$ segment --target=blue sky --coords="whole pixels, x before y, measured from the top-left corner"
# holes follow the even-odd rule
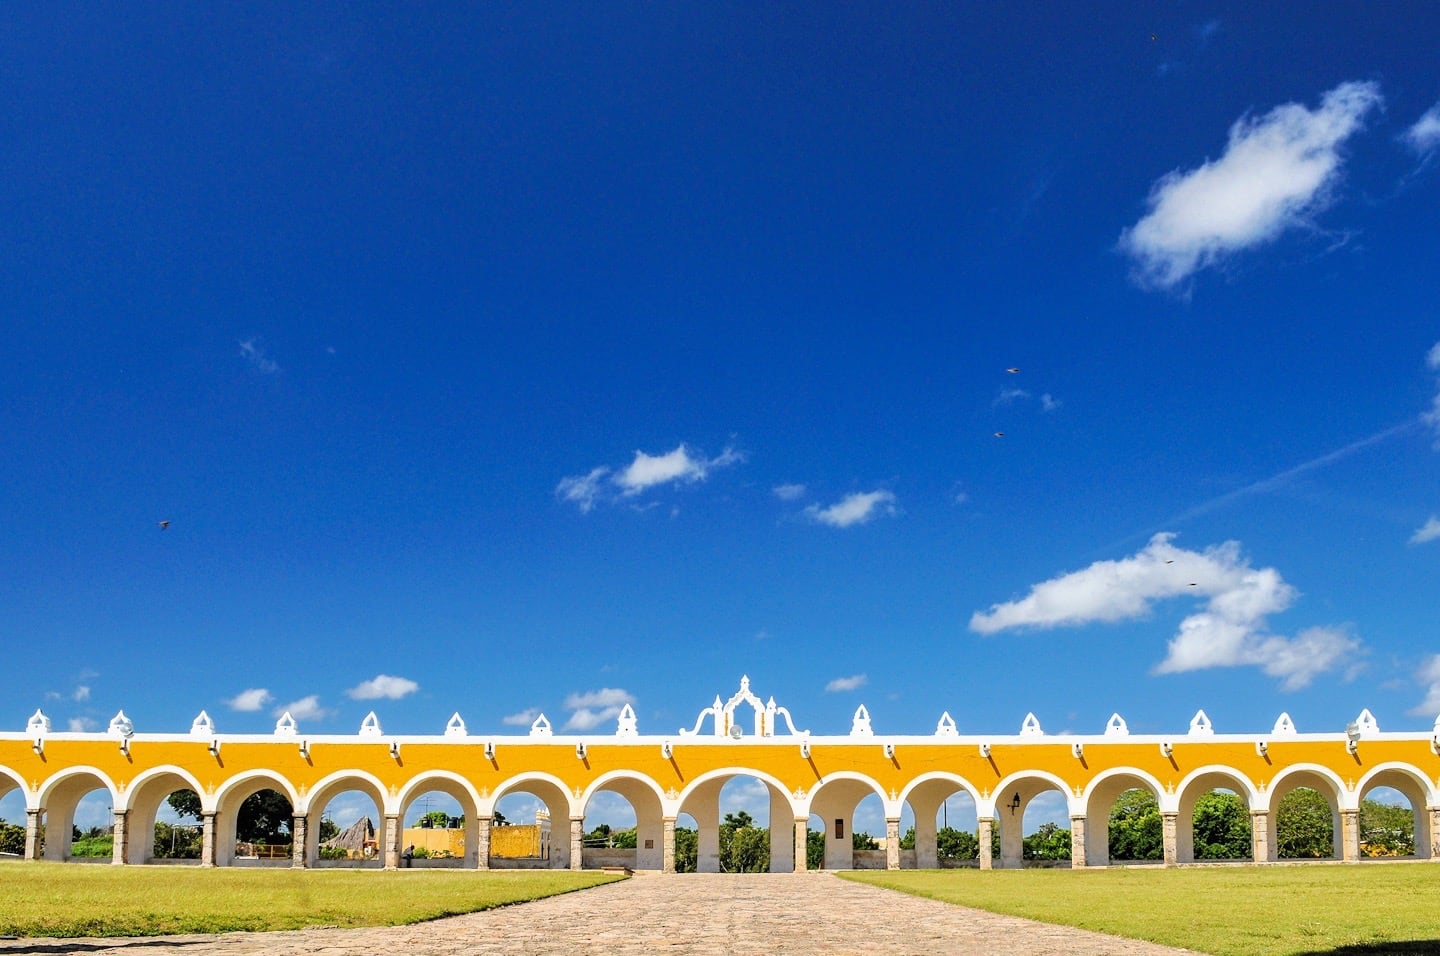
[[[1245,3],[1140,4],[678,5],[5,5],[0,14],[0,316],[7,344],[0,386],[0,639],[24,675],[0,694],[13,731],[39,706],[63,729],[100,730],[122,707],[140,732],[184,732],[204,708],[222,733],[268,732],[287,707],[309,733],[353,733],[373,708],[389,733],[439,733],[457,710],[474,733],[521,733],[541,711],[561,730],[610,734],[618,707],[633,702],[643,733],[672,733],[745,675],[814,733],[843,733],[862,702],[880,733],[929,733],[946,710],[964,732],[1014,733],[1031,710],[1046,730],[1098,733],[1117,710],[1135,732],[1180,733],[1202,707],[1220,732],[1267,731],[1284,710],[1303,731],[1339,730],[1367,706],[1386,730],[1428,730],[1440,708],[1440,310],[1435,265],[1440,249],[1440,10],[1426,3],[1332,3],[1303,11]]]

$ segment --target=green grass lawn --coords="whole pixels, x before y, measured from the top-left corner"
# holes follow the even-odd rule
[[[63,864],[38,862],[0,862],[0,936],[124,936],[281,930],[317,926],[345,927],[406,924],[549,896],[610,882],[619,878],[595,872],[418,870],[396,871],[253,869]]]
[[[1136,938],[1221,956],[1271,956],[1275,954],[1440,954],[1440,866],[1431,863],[1397,864],[1174,868],[1123,868],[1076,871],[1053,869],[1006,870],[870,871],[842,874],[845,878],[975,908]]]

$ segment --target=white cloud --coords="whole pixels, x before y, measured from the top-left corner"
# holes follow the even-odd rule
[[[356,700],[387,699],[398,700],[418,690],[419,686],[414,680],[382,674],[346,691],[347,696]]]
[[[1040,402],[1042,411],[1047,412],[1052,412],[1061,407],[1061,402],[1055,399],[1049,393],[1045,393],[1040,396]]]
[[[1027,399],[1031,397],[1029,392],[1023,389],[1015,388],[1001,390],[991,405],[995,407],[1007,406],[1012,404],[1021,399]]]
[[[1409,544],[1417,544],[1426,543],[1440,538],[1440,518],[1435,515],[1431,515],[1425,524],[1415,532],[1409,540]]]
[[[562,729],[589,730],[605,721],[616,719],[624,705],[635,703],[633,696],[623,689],[613,688],[603,688],[599,690],[571,694],[564,700],[564,708],[573,711]]]
[[[1431,410],[1422,415],[1422,419],[1436,430],[1436,448],[1440,450],[1440,388],[1437,388],[1437,393],[1432,402]],[[1430,349],[1427,355],[1427,365],[1436,372],[1440,372],[1440,341]]]
[[[1208,600],[1203,609],[1186,617],[1170,641],[1166,658],[1154,670],[1161,674],[1224,666],[1258,666],[1269,675],[1281,678],[1284,690],[1303,688],[1318,674],[1335,668],[1358,652],[1362,644],[1342,628],[1310,628],[1290,638],[1269,633],[1265,619],[1288,608],[1298,594],[1273,568],[1253,569],[1241,555],[1239,543],[1233,541],[1198,552],[1174,547],[1170,532],[1155,535],[1143,550],[1125,559],[1102,561],[1033,586],[1026,598],[992,606],[988,613],[976,612],[969,623],[972,630],[987,634],[1015,628],[1048,628],[1130,620],[1147,614],[1154,602],[1187,594]]]
[[[1433,106],[1413,125],[1403,134],[1402,139],[1417,153],[1424,155],[1429,153],[1440,145],[1440,102]]]
[[[686,444],[682,443],[672,451],[656,456],[637,450],[631,463],[616,473],[609,466],[598,466],[586,474],[563,478],[556,487],[556,495],[563,501],[575,504],[582,513],[587,513],[606,498],[607,487],[603,480],[608,474],[611,483],[619,487],[619,497],[630,498],[661,485],[673,483],[691,483],[705,479],[712,470],[744,461],[744,454],[729,447],[713,459],[693,453]]]
[[[775,496],[783,501],[794,501],[803,497],[807,490],[805,484],[793,483],[788,483],[775,486],[772,490]]]
[[[862,673],[846,677],[836,678],[827,683],[824,690],[828,693],[848,692],[856,690],[864,686],[868,683],[867,675]]]
[[[691,482],[703,480],[711,469],[726,466],[743,460],[743,455],[729,448],[713,459],[692,455],[686,444],[682,443],[673,450],[658,456],[651,456],[638,449],[631,464],[614,476],[614,482],[620,486],[624,495],[629,496],[638,494],[654,486],[674,482]]]
[[[890,491],[878,490],[866,493],[852,493],[837,503],[825,508],[813,504],[807,507],[805,513],[817,522],[839,528],[843,528],[867,522],[879,512],[895,515],[895,497]]]
[[[67,731],[75,733],[84,733],[93,731],[98,727],[97,723],[93,720],[87,717],[73,717],[68,720],[67,727]]]
[[[267,689],[261,688],[252,688],[243,691],[225,702],[231,710],[243,712],[256,712],[261,710],[274,699]]]
[[[1319,109],[1312,111],[1297,103],[1282,104],[1261,117],[1243,117],[1232,126],[1224,155],[1188,172],[1173,171],[1156,182],[1148,199],[1149,213],[1121,235],[1120,248],[1136,260],[1136,279],[1143,285],[1165,289],[1175,287],[1199,269],[1215,263],[1227,255],[1274,239],[1287,229],[1307,223],[1309,215],[1327,206],[1339,173],[1341,144],[1359,129],[1366,114],[1383,103],[1377,83],[1347,81],[1324,94]]]
[[[1440,653],[1427,658],[1415,675],[1419,683],[1428,685],[1425,699],[1409,711],[1409,715],[1426,716],[1440,714]]]
[[[602,478],[608,473],[609,469],[603,466],[591,470],[588,474],[563,478],[556,488],[556,494],[562,500],[576,504],[582,513],[587,513],[592,510],[600,494]]]
[[[241,354],[255,370],[263,374],[276,374],[279,370],[278,363],[268,357],[258,345],[256,338],[239,342]]]
[[[332,712],[320,705],[318,695],[310,695],[282,706],[275,707],[273,713],[276,718],[287,712],[297,721],[310,719],[321,720],[332,716]]]
[[[72,695],[72,700],[77,702],[89,700],[91,695],[91,687],[84,685],[78,685]]]
[[[540,714],[539,708],[527,708],[526,710],[513,714],[508,715],[502,718],[502,723],[506,725],[515,726],[531,726]]]

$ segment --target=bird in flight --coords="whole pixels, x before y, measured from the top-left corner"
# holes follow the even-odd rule
[[[1158,41],[1158,35],[1152,32],[1150,35],[1150,41],[1154,42]]]
[[[1018,367],[1010,367],[1005,369],[1006,372],[1010,374],[1017,374],[1022,370]]]
[[[170,520],[162,520],[157,522],[158,527],[163,531],[168,529],[170,525]]]
[[[1001,431],[994,432],[994,437],[1000,438],[1004,437],[1005,433]]]

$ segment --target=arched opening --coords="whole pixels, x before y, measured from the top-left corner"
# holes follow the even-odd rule
[[[25,849],[25,837],[27,818],[23,792],[18,781],[4,772],[0,772],[0,858],[15,857],[22,857]]]
[[[1272,805],[1272,815],[1275,822],[1276,857],[1280,859],[1301,860],[1340,859],[1343,853],[1340,844],[1341,830],[1337,803],[1315,786],[1295,785],[1280,792]]]
[[[199,863],[202,851],[203,831],[201,820],[201,802],[194,779],[174,770],[162,770],[132,784],[127,795],[128,803],[125,826],[125,845],[119,855],[125,863],[133,865],[152,863]]]
[[[1063,790],[1050,779],[1039,777],[1024,777],[1009,781],[1004,787],[997,789],[995,824],[999,832],[999,853],[994,865],[1003,868],[1018,868],[1024,866],[1068,866],[1071,858],[1071,838],[1068,801]]]
[[[664,848],[663,814],[659,795],[647,783],[635,778],[617,777],[605,782],[586,802],[582,846],[582,868],[601,868],[607,866],[627,866],[633,869],[660,871],[663,867]]]
[[[684,797],[680,810],[683,820],[677,819],[677,872],[791,872],[794,868],[794,835],[793,810],[787,795],[770,781],[743,773],[721,773],[699,781]],[[695,861],[693,869],[680,869],[681,841],[688,843],[690,836],[678,832],[693,827]]]
[[[1105,866],[1112,862],[1138,863],[1164,862],[1163,822],[1159,807],[1158,792],[1150,781],[1134,773],[1116,773],[1095,784],[1087,800],[1085,822],[1085,863],[1089,866]]]
[[[109,862],[113,860],[113,796],[108,782],[93,772],[82,770],[67,775],[46,787],[39,800],[42,808],[41,858],[53,861],[88,861]]]
[[[1176,824],[1176,845],[1177,863],[1188,863],[1200,860],[1212,862],[1254,860],[1254,846],[1248,786],[1239,778],[1219,770],[1201,774],[1187,783],[1178,802]]]
[[[571,839],[568,795],[557,785],[547,780],[528,779],[510,783],[494,803],[494,815],[490,833],[488,865],[492,869],[566,869],[570,867]]]
[[[979,866],[978,814],[973,794],[954,778],[936,778],[918,783],[907,793],[901,824],[901,867],[927,869]]]
[[[1362,859],[1429,858],[1431,854],[1430,836],[1425,813],[1426,787],[1410,772],[1391,768],[1372,776],[1361,789],[1359,812],[1359,852]]]
[[[305,860],[308,866],[322,868],[381,868],[385,864],[380,842],[383,837],[383,795],[368,781],[345,778],[332,781],[310,794],[306,824]]]
[[[875,798],[864,818],[864,827],[878,828],[882,837],[886,834],[882,792],[877,785],[865,778],[841,777],[827,780],[819,785],[812,795],[811,811],[822,820],[824,844],[823,869],[839,870],[857,868],[857,845],[865,847],[858,862],[868,864],[872,863],[871,848],[879,849],[879,843],[866,829],[857,827],[857,814],[867,797]],[[884,851],[880,850],[880,868],[884,868]]]
[[[481,821],[477,796],[462,778],[443,773],[431,773],[413,780],[401,797],[398,820],[397,845],[385,847],[385,827],[377,821],[376,833],[377,853],[382,862],[396,856],[401,867],[478,868],[481,864]],[[377,781],[367,789],[377,807],[383,807],[384,796]],[[504,814],[492,807],[492,821],[487,832],[494,832],[494,819],[505,820]]]
[[[248,777],[233,784],[220,795],[216,807],[214,845],[216,866],[290,866],[292,853],[291,834],[293,806],[288,787],[281,779],[267,774]]]

